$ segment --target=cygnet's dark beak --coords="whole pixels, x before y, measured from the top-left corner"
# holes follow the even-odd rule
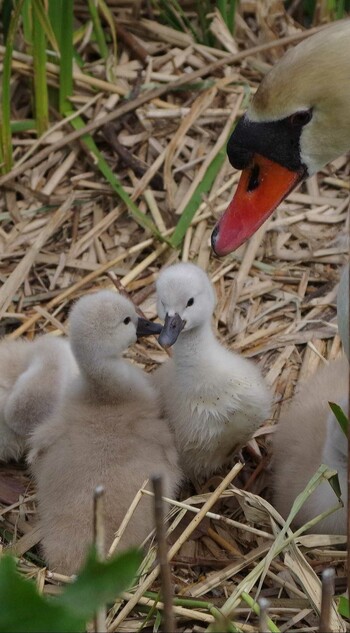
[[[162,330],[162,325],[158,323],[155,323],[146,319],[139,317],[138,316],[137,331],[136,329],[137,338],[153,335],[158,335]]]
[[[184,320],[182,320],[179,314],[176,312],[174,316],[170,316],[166,314],[164,325],[162,329],[161,333],[158,339],[160,345],[165,348],[171,347],[176,341],[180,333],[184,327],[186,323]]]

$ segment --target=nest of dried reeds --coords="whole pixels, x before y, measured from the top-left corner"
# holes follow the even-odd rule
[[[0,178],[3,195],[0,201],[0,242],[1,272],[0,307],[2,335],[33,337],[43,332],[66,334],[69,305],[82,294],[118,284],[150,319],[156,315],[154,282],[161,268],[177,260],[196,262],[207,271],[217,290],[215,328],[222,343],[259,363],[276,396],[273,418],[265,423],[244,453],[246,463],[237,480],[238,465],[223,480],[214,478],[200,494],[170,504],[171,575],[176,589],[175,610],[179,631],[203,631],[219,617],[224,630],[235,630],[225,618],[231,618],[240,631],[257,631],[256,595],[269,598],[268,629],[316,631],[320,607],[320,572],[329,565],[335,567],[337,594],[346,589],[344,539],[328,536],[294,536],[288,531],[282,533],[280,519],[269,502],[270,437],[281,410],[293,395],[296,384],[342,352],[336,325],[335,301],[340,268],[348,253],[349,162],[343,157],[298,187],[247,244],[221,261],[212,255],[209,238],[213,225],[231,197],[239,177],[225,158],[225,145],[231,128],[270,65],[294,42],[307,35],[282,7],[253,1],[243,3],[236,17],[236,34],[233,38],[216,10],[211,17],[215,45],[199,44],[190,32],[182,32],[135,11],[135,3],[107,2],[118,29],[120,53],[111,70],[96,53],[96,47],[87,36],[78,50],[84,61],[83,70],[75,70],[72,102],[86,126],[73,130],[67,118],[51,123],[46,133],[38,139],[32,128],[13,134],[14,168]],[[20,568],[37,582],[39,590],[54,594],[62,578],[47,570],[37,551],[38,533],[35,523],[35,493],[22,467],[15,465],[0,466],[1,527],[3,543],[21,558]],[[145,560],[139,585],[112,608],[107,618],[108,630],[135,631],[145,622],[152,627],[162,606],[157,599],[159,584],[152,550]],[[21,39],[14,48],[11,84],[13,111],[21,120],[30,116],[28,77],[33,73],[32,57],[23,53]],[[155,340],[138,343],[129,353],[131,360],[150,372],[167,358]],[[331,630],[342,631],[348,627],[331,604]],[[57,66],[47,66],[48,84],[58,85]],[[84,2],[76,7],[77,19],[87,19]],[[184,10],[193,18],[193,7],[184,3]],[[95,149],[83,132],[93,135]]]

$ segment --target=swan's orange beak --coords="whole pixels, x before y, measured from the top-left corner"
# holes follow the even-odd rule
[[[302,178],[305,173],[292,171],[267,158],[255,153],[250,163],[243,171],[234,197],[226,210],[216,225],[212,234],[212,247],[217,256],[223,256],[235,250],[254,233]]]

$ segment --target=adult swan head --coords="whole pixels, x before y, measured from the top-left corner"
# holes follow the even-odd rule
[[[301,180],[310,176],[334,159],[350,149],[350,20],[343,20],[334,24],[289,50],[264,78],[257,91],[248,110],[240,120],[229,140],[227,148],[228,157],[234,168],[243,170],[235,196],[218,222],[212,234],[212,246],[217,255],[222,256],[234,250],[253,234],[287,195]]]

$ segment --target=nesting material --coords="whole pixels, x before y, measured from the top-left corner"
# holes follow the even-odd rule
[[[156,472],[163,476],[166,496],[173,496],[180,481],[180,473],[172,437],[165,422],[160,418],[155,392],[146,374],[121,358],[122,352],[136,341],[138,318],[131,301],[108,290],[82,298],[75,306],[70,317],[71,332],[70,340],[81,374],[66,393],[56,414],[38,428],[31,437],[31,451],[28,459],[36,480],[43,551],[50,568],[61,573],[72,574],[79,568],[93,539],[93,494],[96,486],[102,485],[105,490],[104,517],[107,547],[111,546],[114,536],[133,498],[145,479]],[[120,547],[139,545],[153,528],[153,509],[148,499],[143,499],[121,540]]]
[[[275,396],[273,419],[260,428],[243,453],[245,463],[239,488],[229,486],[222,495],[211,495],[218,479],[211,479],[201,495],[171,502],[170,532],[178,547],[170,565],[177,590],[178,626],[192,632],[208,626],[234,593],[235,608],[226,611],[238,627],[248,633],[259,626],[251,606],[244,601],[246,590],[255,601],[259,594],[269,598],[269,615],[279,629],[314,629],[318,624],[320,585],[318,577],[325,567],[335,566],[337,595],[345,591],[345,538],[332,535],[309,535],[283,541],[280,557],[272,556],[278,524],[271,500],[270,461],[272,455],[271,440],[281,409],[288,405],[302,376],[310,376],[327,360],[335,360],[342,352],[337,330],[335,301],[340,273],[348,254],[349,157],[340,157],[311,180],[304,181],[276,210],[264,234],[221,261],[212,255],[209,238],[216,221],[230,202],[240,176],[225,157],[226,138],[213,150],[231,112],[237,110],[237,122],[268,69],[287,49],[310,34],[298,21],[299,3],[292,3],[293,17],[281,5],[245,0],[236,4],[234,39],[240,49],[237,57],[222,48],[227,38],[208,46],[197,42],[189,31],[184,33],[146,18],[147,6],[128,1],[107,3],[113,17],[148,53],[142,60],[118,37],[118,59],[111,65],[97,57],[96,39],[85,35],[78,48],[83,65],[75,74],[71,103],[93,130],[95,143],[124,188],[140,210],[160,228],[164,223],[166,240],[171,239],[180,219],[187,238],[176,248],[161,243],[155,233],[139,225],[102,174],[84,141],[73,140],[70,121],[52,119],[47,135],[38,139],[35,131],[14,132],[14,169],[7,175],[0,199],[0,284],[12,278],[0,300],[1,308],[11,299],[1,322],[2,333],[14,339],[68,331],[67,316],[71,304],[85,293],[112,286],[107,274],[110,269],[148,318],[156,317],[155,280],[164,266],[183,259],[200,265],[212,280],[218,300],[214,315],[215,332],[224,346],[258,362]],[[42,567],[46,567],[37,543],[35,491],[26,472],[18,465],[0,464],[0,529],[3,545],[18,547],[20,572],[36,581],[41,592],[57,592],[66,578]],[[31,117],[32,58],[23,54],[23,38],[16,38],[12,60],[12,119]],[[137,366],[151,373],[169,359],[152,338],[128,349],[124,355]],[[116,611],[123,612],[117,630],[138,631],[142,625],[158,625],[158,613],[138,608],[137,603],[128,616],[114,604],[106,618],[109,631],[114,627]],[[188,521],[209,500],[216,503],[209,514],[200,514],[195,530],[184,532],[181,520]],[[194,215],[176,213],[194,181]],[[95,131],[106,116],[114,116],[114,135]],[[84,3],[75,3],[76,24],[86,25],[87,11]],[[142,600],[161,608],[158,597],[159,581],[152,579],[153,600],[144,596]],[[346,623],[333,607],[332,630],[344,630]],[[57,83],[58,65],[47,66],[49,82]],[[188,2],[180,4],[192,23],[196,18]],[[56,211],[72,192],[73,201],[55,217]],[[116,136],[123,147],[123,159],[110,140]],[[314,16],[315,30],[331,18]],[[183,119],[189,115],[181,135],[171,144]],[[163,172],[166,159],[176,192]],[[212,151],[214,157],[207,170],[199,170]],[[175,207],[169,207],[167,191],[175,193]],[[145,577],[152,557],[153,549],[145,562]],[[193,607],[192,594],[202,605]],[[143,171],[136,174],[135,158]],[[19,266],[33,245],[25,265]],[[76,158],[67,164],[74,147]],[[0,46],[0,61],[4,60],[4,48]],[[122,599],[127,607],[130,601],[129,594]],[[72,132],[81,139],[85,131]],[[198,97],[204,95],[199,108]]]

